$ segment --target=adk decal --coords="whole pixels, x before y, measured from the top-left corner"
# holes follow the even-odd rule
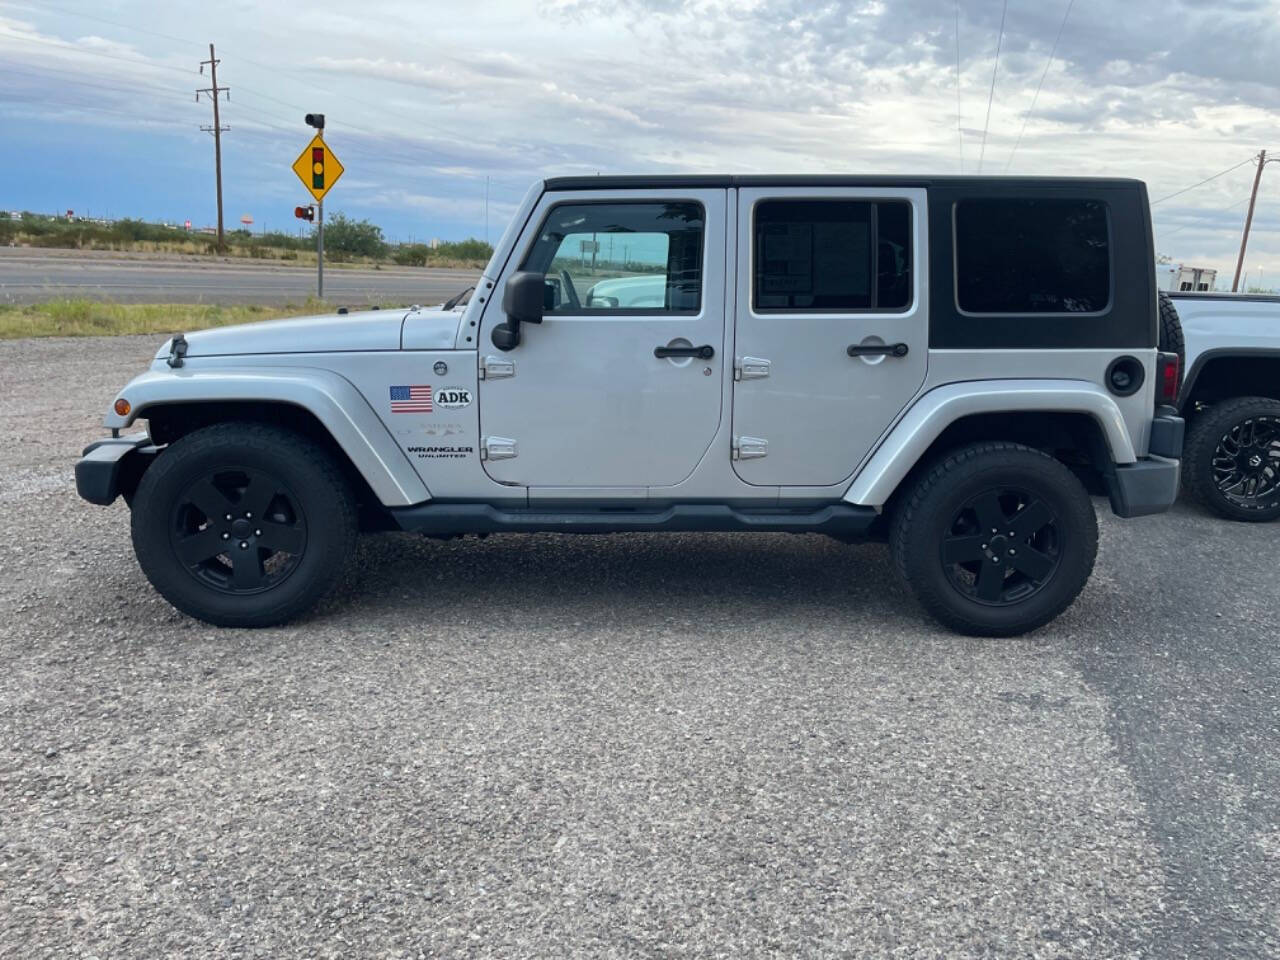
[[[435,406],[442,408],[455,409],[469,406],[472,401],[472,393],[470,389],[458,387],[441,387],[436,389],[435,398]]]

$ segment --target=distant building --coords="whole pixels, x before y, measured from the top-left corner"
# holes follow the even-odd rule
[[[440,238],[436,237],[430,240],[428,244],[429,248],[434,250],[439,248],[441,244]]]
[[[1215,268],[1191,267],[1178,264],[1158,263],[1156,267],[1158,289],[1168,292],[1202,292],[1211,291],[1215,288],[1217,272]]]

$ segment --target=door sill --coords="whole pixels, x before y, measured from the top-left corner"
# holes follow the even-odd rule
[[[822,506],[797,509],[776,508],[735,508],[720,504],[678,504],[656,509],[568,503],[557,508],[500,508],[486,503],[430,503],[388,510],[400,530],[430,534],[496,533],[501,532],[550,532],[595,534],[625,532],[757,532],[824,533],[851,539],[867,538],[879,515],[874,508],[844,503],[830,503]]]

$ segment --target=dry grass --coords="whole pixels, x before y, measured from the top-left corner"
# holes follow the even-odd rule
[[[63,336],[73,337],[136,334],[166,334],[310,313],[326,312],[334,308],[311,297],[306,303],[296,306],[225,306],[178,304],[119,304],[98,302],[82,299],[64,299],[29,305],[0,305],[0,339]]]

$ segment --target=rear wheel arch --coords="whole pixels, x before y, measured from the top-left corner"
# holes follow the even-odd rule
[[[1105,431],[1095,417],[1085,412],[1012,411],[1014,412],[973,414],[959,418],[947,426],[922,454],[896,488],[884,508],[887,515],[895,512],[920,478],[958,449],[982,443],[1003,443],[1016,444],[1045,453],[1072,471],[1091,494],[1106,495],[1105,476],[1114,466],[1113,456]]]

